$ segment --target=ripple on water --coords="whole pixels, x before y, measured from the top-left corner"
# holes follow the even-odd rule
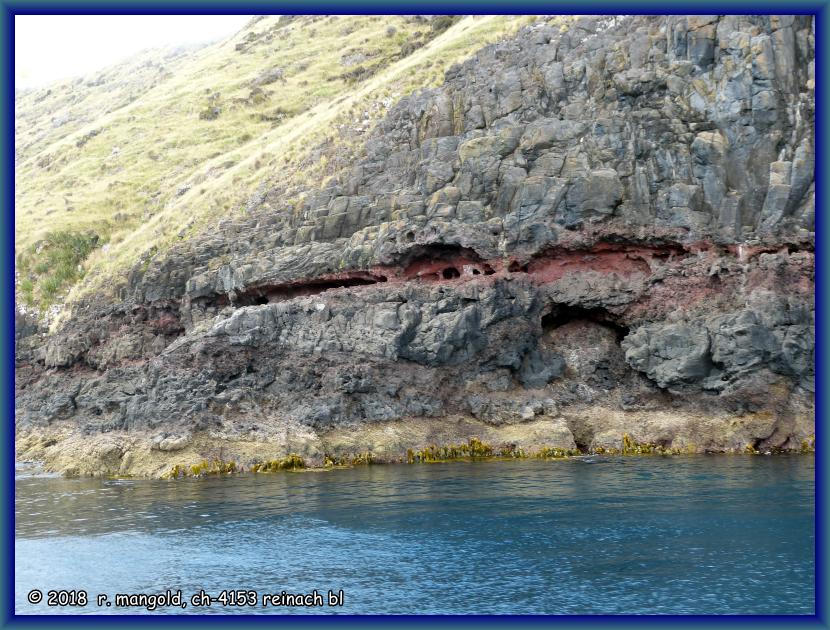
[[[279,474],[171,482],[74,480],[29,477],[16,480],[16,594],[35,588],[84,588],[91,593],[183,591],[187,596],[201,589],[251,588],[266,592],[344,589],[347,601],[342,612],[357,613],[779,613],[808,614],[814,610],[813,458],[690,457],[686,458],[591,458],[546,462],[455,463],[441,466],[374,466],[323,474]],[[17,612],[45,612],[18,598]],[[245,612],[323,612],[256,608]],[[183,612],[228,613],[230,609],[188,609]],[[142,611],[107,609],[108,613]]]

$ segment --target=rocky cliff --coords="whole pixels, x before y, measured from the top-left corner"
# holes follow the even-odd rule
[[[134,268],[115,302],[92,298],[80,303],[60,330],[47,336],[21,319],[17,329],[16,418],[20,457],[38,457],[65,473],[162,473],[173,465],[218,456],[245,465],[294,453],[312,462],[370,453],[377,460],[398,460],[409,450],[479,438],[508,450],[554,447],[587,451],[619,448],[624,436],[668,450],[705,451],[799,449],[813,432],[814,272],[814,32],[811,17],[739,16],[580,18],[564,30],[539,22],[448,71],[444,85],[402,98],[369,136],[359,161],[289,201],[281,190],[259,191],[256,207]]]

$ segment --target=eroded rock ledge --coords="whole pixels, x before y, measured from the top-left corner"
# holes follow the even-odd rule
[[[476,436],[524,447],[601,448],[617,446],[626,432],[636,441],[700,452],[756,448],[797,449],[813,432],[814,327],[813,24],[807,17],[628,17],[618,23],[585,17],[565,33],[544,25],[530,27],[449,72],[444,86],[404,98],[368,138],[364,159],[289,209],[277,190],[263,195],[258,208],[135,269],[117,304],[94,300],[79,305],[63,329],[46,338],[21,319],[17,329],[16,411],[19,451],[67,472],[154,474],[218,448],[244,465],[294,452],[314,461],[368,451],[391,461],[409,449]]]

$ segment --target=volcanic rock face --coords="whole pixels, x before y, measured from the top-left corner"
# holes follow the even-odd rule
[[[221,440],[252,438],[314,458],[342,447],[327,437],[345,431],[374,437],[347,446],[392,456],[441,435],[442,423],[473,422],[471,432],[516,425],[534,426],[533,441],[588,449],[616,444],[625,431],[639,440],[701,451],[754,447],[796,448],[813,432],[814,264],[814,38],[812,18],[764,16],[581,18],[565,32],[542,24],[526,28],[512,40],[490,46],[447,74],[445,85],[404,98],[372,133],[358,164],[282,213],[257,211],[182,245],[132,274],[120,304],[85,303],[60,332],[36,344],[17,331],[17,426],[21,435],[61,426],[88,436],[121,435],[107,459],[129,473],[129,435],[152,434],[155,451],[176,451],[202,430]],[[430,431],[384,442],[373,429],[419,422]]]

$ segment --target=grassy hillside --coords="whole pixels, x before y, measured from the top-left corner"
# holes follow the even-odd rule
[[[22,162],[36,155],[48,145],[67,137],[98,118],[128,105],[149,90],[174,76],[182,62],[202,47],[193,45],[144,51],[116,65],[104,69],[89,76],[58,82],[41,89],[25,89],[16,93],[15,158],[17,162]]]
[[[403,16],[320,16],[295,18],[255,17],[243,30],[228,40],[196,50],[152,52],[86,79],[65,82],[17,95],[16,242],[18,299],[29,307],[56,313],[62,304],[89,291],[107,291],[114,275],[192,235],[219,218],[243,212],[250,197],[256,190],[277,185],[289,188],[318,180],[332,169],[313,149],[327,142],[359,144],[360,138],[399,97],[416,89],[441,82],[445,70],[485,45],[510,33],[533,18],[502,16],[427,19]]]

